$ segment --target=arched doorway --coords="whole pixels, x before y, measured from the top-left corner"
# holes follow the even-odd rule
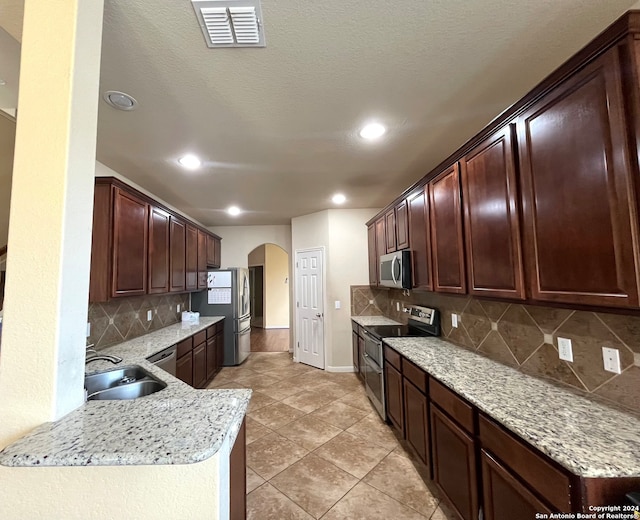
[[[289,351],[290,338],[289,333],[290,322],[289,293],[290,288],[289,257],[288,253],[279,246],[271,243],[265,243],[252,250],[248,255],[248,262],[251,298],[251,352],[280,352]]]

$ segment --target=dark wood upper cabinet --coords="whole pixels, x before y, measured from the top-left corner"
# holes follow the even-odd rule
[[[517,119],[521,166],[525,251],[531,297],[536,300],[617,307],[638,307],[638,244],[637,209],[627,137],[626,109],[623,97],[622,72],[619,47],[613,47],[539,100]]]
[[[395,206],[396,249],[399,250],[409,248],[408,210],[408,204],[406,199]]]
[[[197,233],[197,270],[198,274],[197,287],[199,289],[205,289],[207,286],[207,239],[208,235],[198,228]]]
[[[507,125],[480,144],[461,160],[462,195],[464,207],[464,221],[468,291],[474,295],[521,299],[525,298],[524,276],[522,262],[519,219],[519,200],[516,179],[516,162],[514,148],[515,125]]]
[[[186,264],[186,290],[198,290],[198,229],[188,224],[186,228],[186,254],[185,258]]]
[[[114,202],[113,221],[113,239],[112,262],[113,273],[111,297],[142,295],[147,293],[148,228],[149,205],[143,200],[117,187],[113,187],[113,198]]]
[[[206,260],[207,266],[215,268],[220,268],[220,254],[221,250],[220,245],[220,239],[212,235],[207,235],[206,240]]]
[[[378,262],[377,258],[376,235],[376,226],[374,222],[367,227],[368,245],[368,258],[369,280],[369,284],[372,286],[378,286]]]
[[[387,243],[386,238],[386,234],[385,219],[386,218],[382,217],[375,221],[376,237],[376,251],[375,260],[377,267],[377,272],[379,276],[380,257],[387,253],[386,247]]]
[[[390,209],[392,210],[387,211],[384,217],[385,226],[386,248],[386,253],[396,252],[396,220],[395,213],[394,209]]]
[[[457,162],[433,180],[428,183],[430,206],[431,246],[432,248],[434,291],[462,294],[466,293],[466,285],[464,263],[464,252],[459,168]]]
[[[408,199],[408,216],[409,236],[412,259],[412,271],[413,287],[417,289],[433,290],[432,266],[430,232],[429,219],[429,201],[427,193],[427,187],[417,195]]]
[[[172,216],[170,219],[170,237],[169,241],[170,245],[170,292],[181,292],[186,290],[185,284],[186,282],[186,225],[183,221]]]
[[[159,208],[151,207],[149,215],[149,245],[148,268],[148,294],[161,293],[165,293],[169,291],[170,265],[170,215]]]

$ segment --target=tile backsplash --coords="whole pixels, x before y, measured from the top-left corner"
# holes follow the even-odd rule
[[[640,317],[537,306],[486,300],[470,296],[457,296],[438,293],[411,291],[407,297],[401,290],[372,288],[367,286],[351,286],[351,315],[383,315],[406,324],[407,314],[397,310],[397,305],[415,304],[438,308],[441,313],[443,339],[472,350],[529,374],[549,379],[572,387],[595,399],[608,401],[638,413],[640,407]],[[602,347],[614,348],[619,351],[622,373],[618,375],[604,370],[603,366]],[[574,362],[570,363],[559,359],[557,347],[558,337],[571,339]],[[451,316],[455,312],[459,317],[457,329],[451,326]]]
[[[182,311],[189,310],[190,301],[189,294],[152,295],[124,298],[119,298],[103,303],[89,303],[88,320],[91,325],[90,335],[87,343],[93,343],[98,350],[142,335],[180,321]],[[152,321],[147,321],[148,310],[152,311]],[[180,312],[177,312],[177,305],[180,305]]]

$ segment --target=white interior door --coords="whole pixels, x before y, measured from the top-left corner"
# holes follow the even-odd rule
[[[325,361],[324,346],[324,309],[323,305],[324,297],[323,266],[324,251],[319,249],[296,252],[296,325],[296,334],[297,338],[296,351],[296,357],[298,361],[324,370]]]

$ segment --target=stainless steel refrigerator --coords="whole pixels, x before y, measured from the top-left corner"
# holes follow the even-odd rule
[[[207,290],[192,294],[192,311],[198,312],[203,316],[225,316],[224,335],[224,366],[240,365],[248,356],[250,352],[250,300],[249,271],[245,268],[230,268],[208,272]]]

